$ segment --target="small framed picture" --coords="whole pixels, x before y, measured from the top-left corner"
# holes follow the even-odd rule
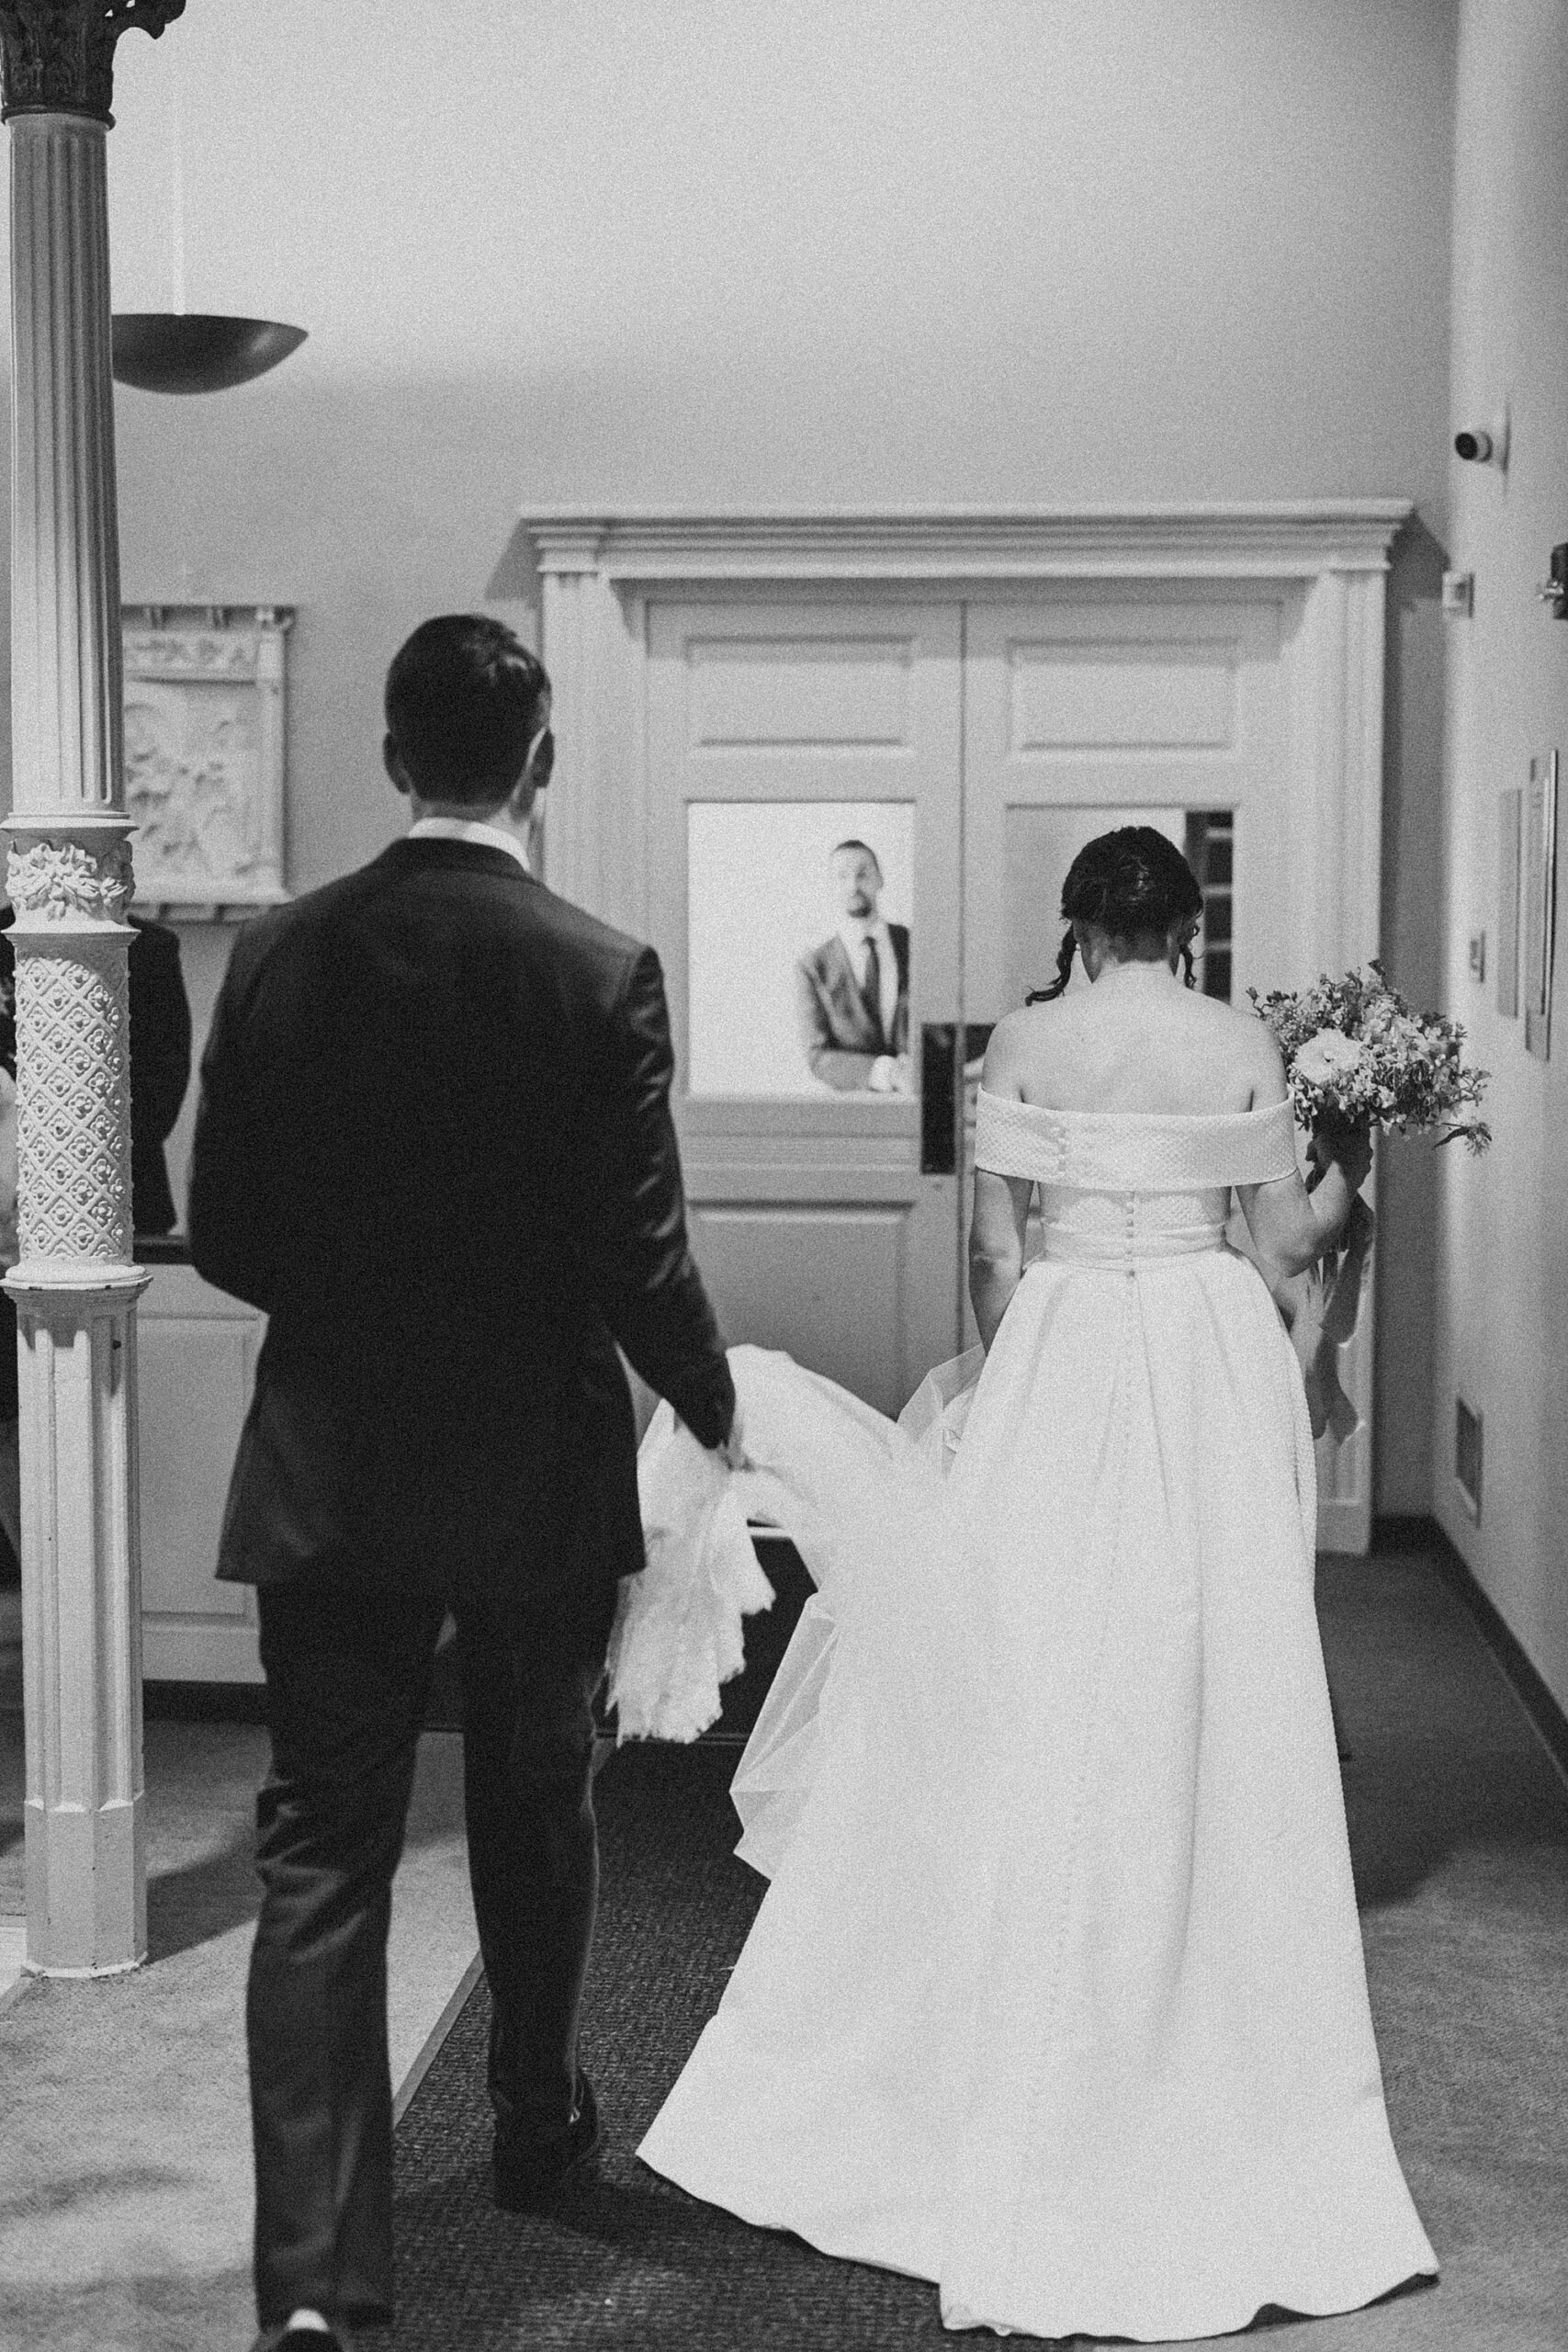
[[[1517,786],[1499,794],[1497,942],[1495,982],[1497,1012],[1503,1017],[1517,1018],[1520,1011],[1518,966],[1519,944],[1521,824],[1523,795]]]
[[[1558,773],[1558,754],[1555,749],[1532,759],[1521,819],[1521,920],[1523,959],[1523,1001],[1528,1051],[1543,1061],[1550,1050],[1550,1015],[1554,958],[1556,829]]]
[[[198,606],[177,605],[123,607],[124,760],[127,810],[138,826],[133,847],[137,910],[185,922],[233,920],[289,898],[283,877],[283,816],[285,791],[285,653],[293,608],[282,606]]]

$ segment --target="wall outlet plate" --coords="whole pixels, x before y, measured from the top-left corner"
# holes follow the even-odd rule
[[[1473,573],[1466,571],[1447,571],[1442,574],[1441,590],[1441,608],[1446,615],[1456,617],[1471,618],[1473,611]]]

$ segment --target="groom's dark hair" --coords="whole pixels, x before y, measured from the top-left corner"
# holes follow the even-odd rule
[[[506,798],[520,778],[550,682],[541,663],[502,623],[484,616],[446,615],[425,620],[399,649],[388,673],[385,694],[386,727],[409,782],[423,799],[492,808]]]

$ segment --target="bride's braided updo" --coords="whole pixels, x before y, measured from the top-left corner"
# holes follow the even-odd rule
[[[1028,996],[1028,1003],[1055,1000],[1068,985],[1076,947],[1075,923],[1089,924],[1119,941],[1131,941],[1142,935],[1164,936],[1173,924],[1201,915],[1203,901],[1199,885],[1182,854],[1164,833],[1150,826],[1125,826],[1089,841],[1074,860],[1063,888],[1061,913],[1067,925],[1057,957],[1057,979]],[[1188,988],[1196,984],[1190,946],[1181,948]]]

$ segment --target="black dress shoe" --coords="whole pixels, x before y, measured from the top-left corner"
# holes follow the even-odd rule
[[[595,2095],[586,2075],[580,2073],[577,2107],[569,2125],[547,2135],[497,2134],[493,2157],[493,2191],[495,2203],[502,2211],[524,2213],[547,2211],[575,2189],[586,2184],[596,2169],[601,2136]]]
[[[351,2352],[350,2338],[334,2329],[325,2334],[320,2330],[292,2327],[280,2328],[275,2324],[273,2327],[263,2331],[256,2340],[253,2352]]]

